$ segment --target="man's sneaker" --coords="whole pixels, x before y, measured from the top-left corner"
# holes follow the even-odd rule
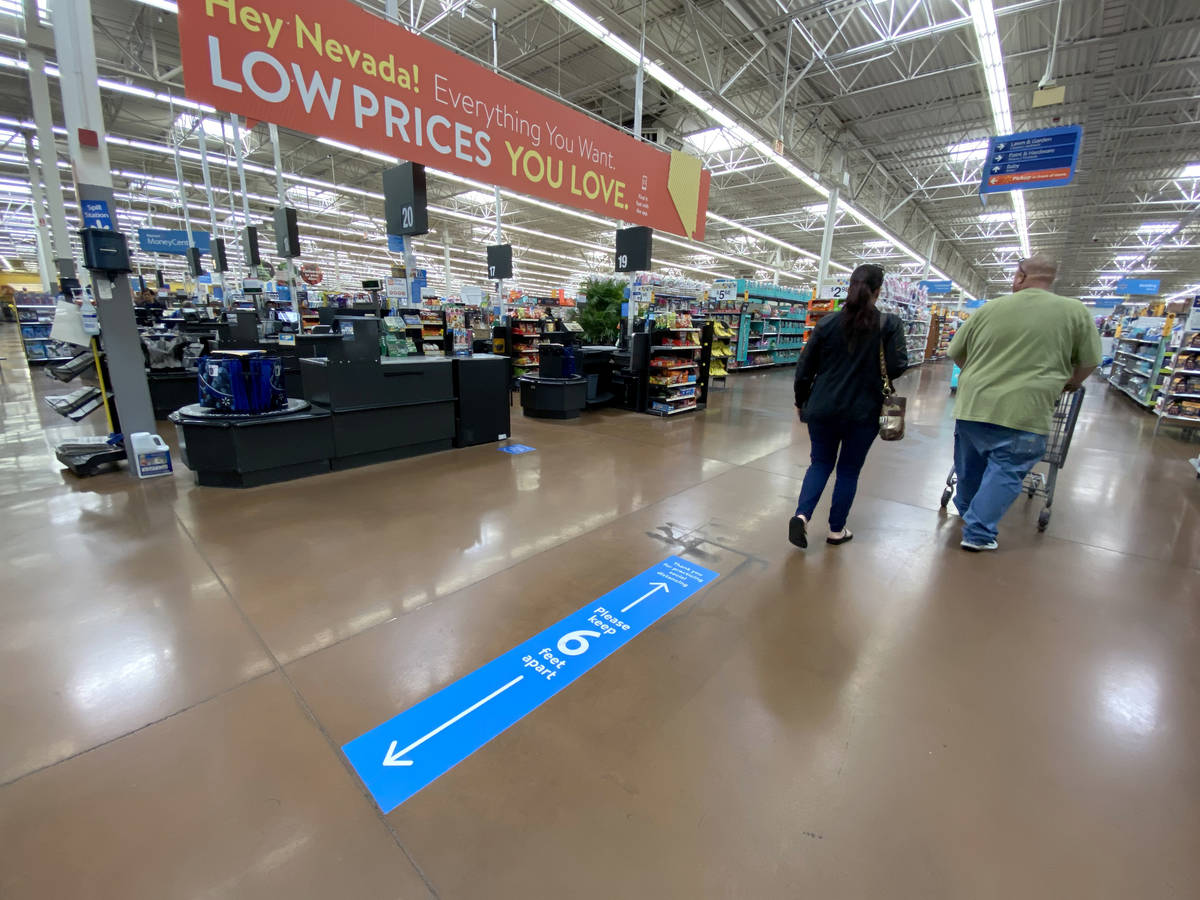
[[[994,551],[998,549],[998,542],[994,539],[983,544],[962,540],[961,545],[962,549],[974,553],[990,551]]]

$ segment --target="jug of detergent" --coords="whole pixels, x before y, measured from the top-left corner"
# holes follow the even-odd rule
[[[131,445],[138,477],[147,478],[169,474],[173,472],[169,448],[163,439],[157,434],[142,432],[130,435]]]

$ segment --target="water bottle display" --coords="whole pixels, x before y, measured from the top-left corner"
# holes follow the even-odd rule
[[[229,413],[255,414],[287,408],[287,400],[284,387],[282,362],[279,357],[251,356],[244,357],[211,355],[201,358],[199,368],[199,404],[206,408]]]

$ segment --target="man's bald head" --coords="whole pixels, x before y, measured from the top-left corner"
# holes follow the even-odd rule
[[[1053,284],[1057,275],[1057,262],[1045,254],[1037,253],[1019,262],[1017,271],[1014,277],[1013,286],[1014,293],[1026,288],[1049,289]]]

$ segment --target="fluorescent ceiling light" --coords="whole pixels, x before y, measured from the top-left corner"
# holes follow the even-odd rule
[[[206,118],[203,121],[203,127],[206,137],[228,144],[232,146],[234,138],[231,124],[219,119]],[[196,128],[198,119],[196,115],[191,113],[180,113],[174,121],[175,130],[181,135],[188,134]]]
[[[1022,248],[1019,246],[1004,246],[995,248],[995,253],[1014,253],[1021,252]]]
[[[979,223],[985,224],[1008,223],[1014,221],[1014,214],[1010,211],[994,212],[981,214],[978,219]]]
[[[969,0],[969,5],[992,109],[994,130],[997,135],[1006,135],[1013,132],[1013,128],[1006,76],[995,14],[992,0]],[[1031,255],[1025,198],[1022,191],[1010,191],[1018,238],[1023,256]]]
[[[947,151],[955,161],[962,162],[985,159],[989,144],[989,140],[983,140],[974,140],[961,142],[947,147]]]
[[[1139,233],[1160,234],[1165,234],[1175,229],[1178,223],[1151,223],[1143,223],[1138,229]]]
[[[889,240],[883,239],[881,240],[873,240],[863,241],[862,246],[865,248],[872,248],[891,247],[893,242]]]
[[[288,186],[285,192],[287,199],[299,209],[318,213],[327,211],[337,204],[341,197],[338,193],[328,190],[315,190],[305,185],[297,185]]]
[[[318,137],[317,142],[325,145],[330,146],[377,160],[394,165],[398,162],[398,158],[362,148],[325,137]]]
[[[455,199],[470,203],[485,205],[493,205],[495,202],[495,195],[478,190],[472,190],[456,195]]]
[[[745,143],[729,130],[721,127],[717,127],[694,133],[685,138],[686,142],[703,154],[709,154],[727,151],[743,146]]]
[[[1197,282],[1176,293],[1164,299],[1168,302],[1182,298],[1200,295],[1200,282]]]
[[[176,3],[171,0],[135,0],[143,5],[151,7],[159,10],[176,14],[178,13],[178,7]]]
[[[727,114],[699,96],[655,61],[648,60],[644,67],[647,74],[674,92],[678,96],[725,127],[736,138],[751,146],[764,157],[771,160],[822,197],[829,197],[830,191],[818,179],[775,150],[767,141],[755,137],[749,130],[738,124]],[[636,53],[630,58],[628,44],[568,0],[546,0],[547,3],[626,58],[638,59]],[[920,260],[925,260],[884,228],[844,199],[839,198],[839,207],[884,238],[890,240],[900,251]]]
[[[1180,177],[1185,178],[1200,178],[1200,163],[1194,163],[1185,167]]]

